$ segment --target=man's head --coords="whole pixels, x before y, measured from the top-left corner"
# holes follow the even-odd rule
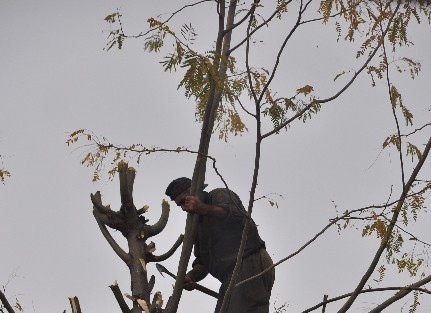
[[[181,194],[187,191],[191,186],[191,179],[186,177],[181,177],[172,181],[168,186],[165,192],[166,195],[170,197],[172,201],[176,201],[174,200]],[[205,183],[203,189],[207,186]]]

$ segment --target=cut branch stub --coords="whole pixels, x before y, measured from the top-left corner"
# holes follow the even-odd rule
[[[130,309],[124,299],[120,289],[116,281],[111,285],[109,286],[113,293],[119,305],[122,312],[123,313],[130,313]]]
[[[108,214],[111,210],[109,205],[107,206],[103,206],[102,201],[101,195],[100,191],[98,191],[93,195],[94,194],[90,194],[90,197],[93,204],[96,210],[97,209],[99,211],[104,214]]]
[[[129,168],[126,162],[120,162],[118,166],[119,170],[120,188],[121,201],[122,205],[126,207],[133,206],[133,186],[136,173],[135,169],[131,167]]]

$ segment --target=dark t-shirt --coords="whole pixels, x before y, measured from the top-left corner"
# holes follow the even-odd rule
[[[208,193],[204,192],[203,199],[205,203],[221,207],[226,210],[227,214],[224,218],[209,216],[199,216],[199,220],[196,235],[194,242],[194,253],[196,258],[192,265],[199,264],[204,265],[210,274],[222,282],[232,270],[235,264],[241,240],[242,234],[246,221],[246,212],[238,196],[233,192],[223,188],[213,190]],[[259,250],[266,245],[260,237],[255,224],[252,220],[251,222],[244,251],[244,258]]]

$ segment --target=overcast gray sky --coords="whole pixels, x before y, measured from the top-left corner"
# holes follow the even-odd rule
[[[181,146],[197,149],[200,125],[195,122],[193,102],[186,99],[177,86],[180,76],[163,72],[159,62],[163,56],[145,53],[141,40],[126,42],[124,50],[104,52],[109,27],[102,18],[120,8],[124,18],[126,30],[133,33],[146,29],[146,19],[157,14],[173,12],[187,1],[94,1],[83,3],[71,1],[15,1],[3,0],[0,13],[1,40],[0,45],[0,147],[3,165],[13,174],[0,188],[0,240],[2,251],[0,267],[0,286],[8,283],[6,292],[9,297],[18,297],[27,312],[54,313],[70,310],[67,296],[78,296],[84,313],[116,312],[117,304],[108,286],[117,280],[123,293],[131,293],[128,271],[103,238],[91,213],[90,193],[100,190],[105,203],[118,210],[120,204],[118,179],[111,181],[105,176],[97,183],[91,183],[92,170],[79,165],[86,148],[67,147],[65,143],[71,130],[86,128],[116,143],[154,145],[169,148]],[[319,114],[304,124],[296,121],[289,130],[264,142],[258,197],[271,193],[278,194],[278,209],[263,201],[255,203],[254,217],[271,256],[277,261],[292,253],[323,228],[336,213],[334,203],[340,211],[386,202],[393,187],[394,195],[401,189],[398,156],[393,149],[381,152],[381,146],[386,136],[396,131],[384,83],[370,89],[370,78],[363,75],[353,87],[336,101],[324,106]],[[379,243],[375,237],[361,238],[361,222],[352,229],[338,234],[334,227],[301,254],[277,267],[275,284],[271,303],[277,306],[288,303],[288,312],[297,312],[318,303],[326,293],[331,297],[352,291],[370,262]],[[347,77],[334,82],[332,77],[344,70],[355,69],[355,51],[336,41],[333,25],[313,24],[304,28],[301,36],[295,36],[280,65],[279,76],[273,87],[285,95],[308,83],[315,86],[316,93],[323,97],[329,96],[347,81]],[[196,157],[188,154],[158,154],[145,157],[139,167],[134,189],[136,206],[150,205],[150,223],[158,220],[165,187],[174,177],[191,175]],[[422,62],[422,74],[413,81],[406,76],[395,76],[394,81],[402,86],[403,97],[415,116],[415,125],[420,126],[430,121],[429,83],[431,79],[430,25],[413,27],[412,36],[415,44],[405,55]],[[246,202],[252,176],[254,127],[249,125],[250,132],[241,137],[233,137],[226,143],[213,139],[210,154],[217,158],[217,166],[231,187]],[[215,17],[192,8],[173,21],[178,25],[190,21],[196,25],[203,51],[211,50],[215,34]],[[159,254],[166,252],[184,229],[185,214],[172,205],[171,216],[165,231],[154,239]],[[216,301],[203,294],[185,292],[178,312],[212,312]],[[265,42],[256,44],[255,60],[263,64],[276,53],[275,34],[287,30],[279,25],[261,38]],[[425,242],[430,242],[430,215],[421,213],[419,222],[409,229]],[[384,293],[368,297],[360,297],[351,312],[364,312],[393,293]],[[148,271],[156,276],[156,290],[161,290],[166,299],[170,294],[173,281],[168,277],[162,278],[151,263]],[[378,286],[403,285],[419,280],[404,273],[390,277]],[[223,186],[210,168],[207,175],[208,189]],[[420,296],[421,306],[417,312],[427,312],[431,304],[430,296]],[[176,272],[179,251],[163,265]],[[431,132],[429,127],[414,139],[422,144]],[[203,284],[217,290],[218,282],[208,277]],[[406,299],[387,311],[399,312]],[[123,245],[125,240],[115,235]],[[429,175],[430,161],[425,172]]]

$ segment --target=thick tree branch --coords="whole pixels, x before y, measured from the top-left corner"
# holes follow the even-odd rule
[[[109,287],[112,291],[119,305],[122,312],[123,313],[130,313],[130,309],[125,301],[120,289],[116,281],[111,285]]]
[[[214,125],[217,109],[221,99],[222,91],[219,86],[223,84],[215,83],[211,85],[207,103],[206,104],[200,138],[199,151],[196,161],[192,177],[191,194],[197,196],[201,195],[205,179],[206,165],[207,158],[205,157],[208,153],[210,141]],[[193,239],[198,220],[197,216],[188,213],[187,217],[182,250],[173,293],[166,306],[165,313],[173,313],[177,311],[179,301],[182,293],[185,274],[193,245]],[[226,56],[230,46],[231,32],[224,33],[224,30],[232,28],[237,4],[237,0],[230,0],[229,8],[227,17],[226,26],[224,26],[225,16],[225,5],[218,1],[219,15],[219,27],[215,50],[216,54],[221,56],[215,59],[214,65],[218,70],[218,76],[225,79],[227,68]]]
[[[171,248],[165,253],[159,256],[154,255],[152,254],[148,254],[147,257],[147,262],[161,262],[169,258],[177,249],[181,244],[183,241],[184,235],[181,234],[178,238],[177,240]]]
[[[75,296],[71,297],[69,297],[70,304],[72,311],[72,313],[82,313],[79,302],[79,299]]]
[[[148,226],[147,231],[147,238],[154,236],[160,233],[165,227],[168,221],[170,209],[169,203],[163,199],[162,204],[162,212],[159,220],[154,225]]]
[[[93,214],[103,235],[110,245],[114,252],[127,264],[131,263],[130,262],[130,258],[129,254],[124,251],[118,244],[107,229],[105,225],[99,220],[97,214],[95,210],[93,210]]]
[[[120,161],[119,168],[120,191],[121,201],[122,205],[127,207],[133,205],[133,186],[136,173],[134,169],[132,168],[128,168],[128,165],[125,163],[121,163]]]
[[[101,213],[108,215],[108,214],[113,211],[111,210],[109,205],[107,206],[103,206],[102,201],[101,195],[100,191],[98,191],[93,195],[94,194],[90,194],[90,197],[93,204],[95,208],[96,209]]]

